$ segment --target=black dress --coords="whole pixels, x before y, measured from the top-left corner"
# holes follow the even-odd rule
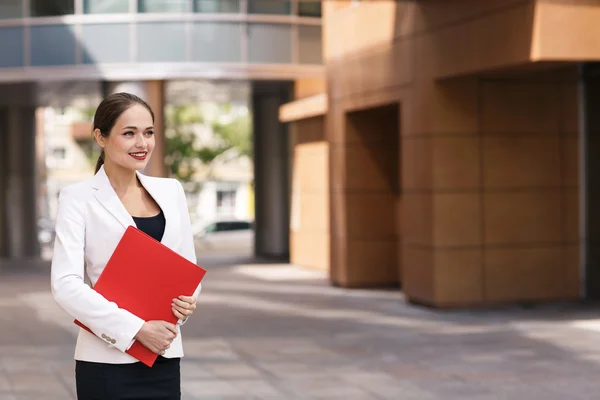
[[[166,358],[159,356],[151,369],[140,362],[128,364],[112,364],[81,361],[77,360],[75,370],[77,394],[77,400],[180,400],[181,396],[180,387],[180,358]],[[158,215],[151,217],[133,217],[138,228],[158,241],[162,239],[165,227],[165,218],[162,210]]]

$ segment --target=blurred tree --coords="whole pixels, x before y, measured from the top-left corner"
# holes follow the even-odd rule
[[[208,123],[196,104],[186,105],[167,106],[166,111],[166,154],[165,161],[171,175],[189,185],[193,185],[193,177],[201,166],[207,168],[209,176],[211,167],[215,160],[224,153],[234,148],[239,156],[251,156],[252,145],[251,140],[249,115],[236,116],[226,123],[214,122]],[[202,140],[196,134],[197,126],[210,124],[213,135],[209,138]],[[221,116],[231,113],[231,105],[225,104],[220,106],[217,115]]]
[[[231,148],[235,149],[238,157],[247,157],[252,159],[253,155],[252,149],[251,122],[249,112],[232,119],[230,122],[226,123],[215,122],[212,126],[213,131],[217,137],[218,137]]]

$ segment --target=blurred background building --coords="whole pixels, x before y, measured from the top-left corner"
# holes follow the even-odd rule
[[[243,244],[247,250],[261,256],[287,260],[289,253],[287,128],[278,121],[278,107],[290,99],[295,79],[322,77],[321,34],[321,3],[313,1],[231,0],[5,0],[0,6],[0,257],[37,257],[51,248],[58,193],[62,187],[91,176],[98,151],[91,137],[91,120],[96,106],[106,94],[124,90],[142,96],[156,112],[157,148],[146,173],[158,176],[174,176],[185,183],[195,232],[203,252],[218,248],[230,250]]]
[[[600,278],[596,200],[595,105],[598,100],[599,4],[585,0],[455,0],[302,1],[298,0],[4,0],[0,8],[0,250],[4,257],[38,256],[36,216],[52,216],[52,200],[62,184],[92,174],[84,158],[94,159],[94,147],[89,145],[89,112],[105,94],[124,89],[142,95],[156,109],[160,145],[146,173],[185,180],[199,243],[207,249],[218,247],[209,234],[232,230],[246,231],[255,255],[287,260],[299,266],[328,271],[332,284],[350,288],[401,287],[409,301],[442,308],[524,301],[568,300],[600,297]],[[250,147],[241,139],[250,136]]]

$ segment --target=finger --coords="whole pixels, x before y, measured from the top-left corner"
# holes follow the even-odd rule
[[[167,322],[165,320],[164,326],[171,332],[176,335],[178,333],[175,325]]]
[[[193,312],[192,310],[184,308],[177,306],[173,305],[175,306],[172,306],[172,309],[177,311],[181,314],[185,316],[191,315]]]
[[[177,305],[184,308],[190,308],[192,305],[192,303],[189,303],[189,302],[177,299],[173,299],[173,305]]]
[[[178,310],[174,308],[172,310],[174,315],[179,319],[184,319],[186,318],[185,315],[184,315]]]
[[[179,296],[179,299],[184,301],[190,304],[192,304],[196,302],[196,299],[192,296]]]

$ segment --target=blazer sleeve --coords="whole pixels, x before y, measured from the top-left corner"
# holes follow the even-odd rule
[[[184,190],[182,185],[179,181],[175,181],[178,188],[178,204],[180,212],[182,239],[180,243],[179,254],[195,264],[197,264],[197,260],[190,219],[187,202]],[[202,287],[201,282],[192,295],[197,299]],[[180,326],[185,323],[187,319],[179,321]]]
[[[97,336],[102,338],[107,344],[124,352],[129,348],[135,336],[144,324],[144,320],[110,302],[84,282],[85,254],[85,205],[83,201],[78,199],[72,188],[65,188],[59,193],[58,210],[56,220],[56,234],[53,257],[51,267],[51,288],[55,300],[65,311],[85,325]]]

